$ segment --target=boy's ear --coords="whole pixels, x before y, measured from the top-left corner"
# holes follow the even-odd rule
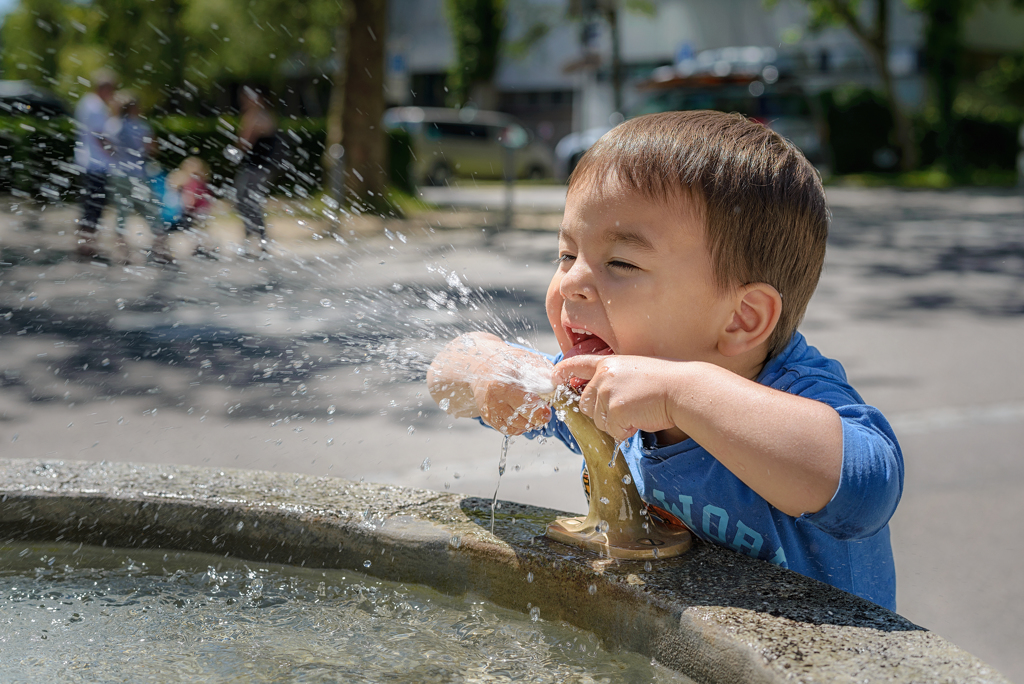
[[[719,350],[724,356],[731,357],[740,355],[766,342],[776,327],[782,311],[782,298],[778,291],[772,286],[765,283],[754,283],[739,288],[734,299],[735,304],[729,321],[719,337]]]

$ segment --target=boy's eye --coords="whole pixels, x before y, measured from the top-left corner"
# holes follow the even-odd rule
[[[555,264],[559,264],[565,262],[573,260],[576,258],[575,255],[569,254],[560,254],[554,261]]]
[[[617,260],[613,260],[608,263],[610,267],[622,270],[628,271],[632,271],[641,270],[636,265],[626,262]]]

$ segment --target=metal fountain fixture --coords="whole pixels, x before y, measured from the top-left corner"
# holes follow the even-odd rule
[[[649,514],[647,504],[640,498],[624,456],[619,456],[614,439],[596,427],[592,419],[578,409],[579,393],[563,384],[550,399],[553,408],[569,429],[583,453],[589,474],[590,491],[588,516],[558,519],[548,525],[546,535],[559,542],[584,548],[608,557],[626,559],[660,559],[678,556],[690,548],[692,541],[690,532],[684,527],[662,523]]]

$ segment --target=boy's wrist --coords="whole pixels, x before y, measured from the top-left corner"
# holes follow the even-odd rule
[[[713,364],[699,361],[676,361],[672,375],[673,379],[668,388],[667,411],[671,421],[675,426],[687,433],[691,432],[690,427],[704,405],[713,404],[715,400],[709,393],[709,387],[713,385],[715,374],[729,371]]]

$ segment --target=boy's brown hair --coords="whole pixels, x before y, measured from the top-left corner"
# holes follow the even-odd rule
[[[620,124],[594,144],[583,157],[569,178],[569,192],[578,186],[602,182],[611,172],[629,188],[650,200],[665,201],[682,193],[695,199],[702,216],[717,286],[724,289],[762,281],[773,286],[783,298],[781,317],[768,342],[768,360],[784,348],[800,322],[820,276],[824,258],[829,218],[824,192],[817,171],[794,145],[767,127],[742,116],[713,111],[681,111],[642,116]]]

